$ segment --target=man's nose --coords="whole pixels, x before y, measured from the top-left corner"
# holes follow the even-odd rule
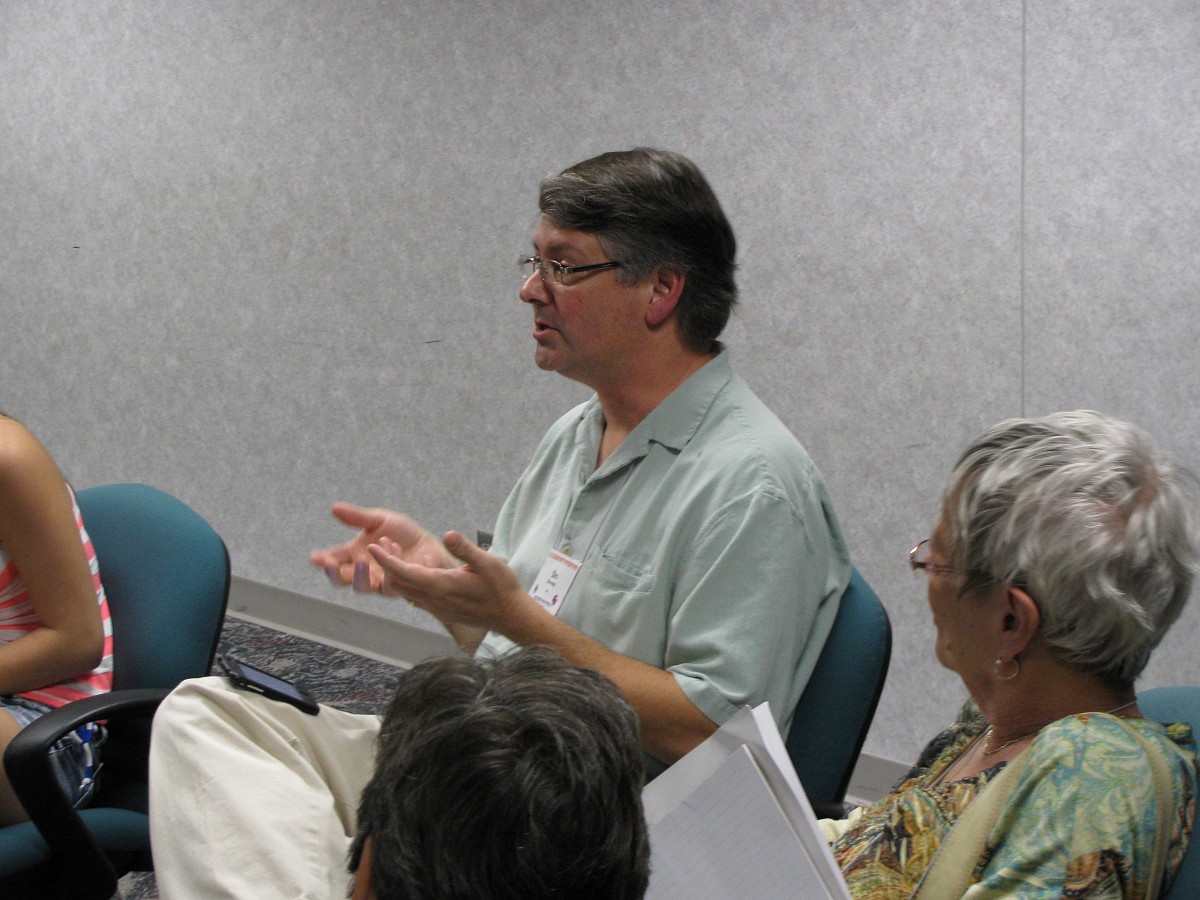
[[[523,301],[529,303],[547,303],[550,298],[549,291],[539,269],[535,267],[533,271],[523,284],[519,292],[519,298]]]

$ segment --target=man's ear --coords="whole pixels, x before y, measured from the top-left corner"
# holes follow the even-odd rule
[[[646,311],[646,322],[649,327],[656,328],[662,325],[675,310],[685,284],[686,278],[683,272],[673,269],[658,269],[652,276],[652,293]]]
[[[370,884],[372,853],[372,842],[369,836],[364,839],[358,867],[355,873],[355,879],[350,900],[374,900],[374,895]]]
[[[1033,640],[1040,626],[1040,611],[1034,599],[1024,590],[1018,587],[1008,586],[1005,590],[1003,601],[1005,605],[1003,610],[1002,641],[1003,645],[1002,654],[1003,658],[1014,658],[1025,650]]]

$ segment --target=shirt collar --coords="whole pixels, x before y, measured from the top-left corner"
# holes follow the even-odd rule
[[[652,442],[675,452],[680,452],[690,441],[702,423],[717,395],[723,390],[733,377],[729,352],[723,344],[715,342],[716,355],[680,385],[639,423],[600,469],[612,471],[646,455]],[[594,397],[586,404],[582,417],[580,438],[593,437],[598,446],[603,414],[598,399]]]

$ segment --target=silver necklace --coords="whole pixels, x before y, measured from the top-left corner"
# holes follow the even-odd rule
[[[994,732],[994,726],[989,725],[983,735],[982,748],[982,756],[989,757],[1010,746],[1037,734],[1043,729],[1045,725],[1026,731],[994,747],[989,743]],[[1104,714],[1115,714],[1135,704],[1137,698],[1105,711]]]

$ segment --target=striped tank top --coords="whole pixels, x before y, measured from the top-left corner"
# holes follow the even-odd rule
[[[88,561],[102,619],[104,639],[103,659],[93,671],[80,674],[57,684],[21,693],[18,696],[53,707],[58,707],[76,699],[108,692],[112,687],[112,628],[107,600],[100,578],[96,556],[90,539],[84,527],[81,514],[72,494],[72,500],[76,521]],[[13,641],[37,629],[40,625],[23,579],[0,541],[0,644]]]

